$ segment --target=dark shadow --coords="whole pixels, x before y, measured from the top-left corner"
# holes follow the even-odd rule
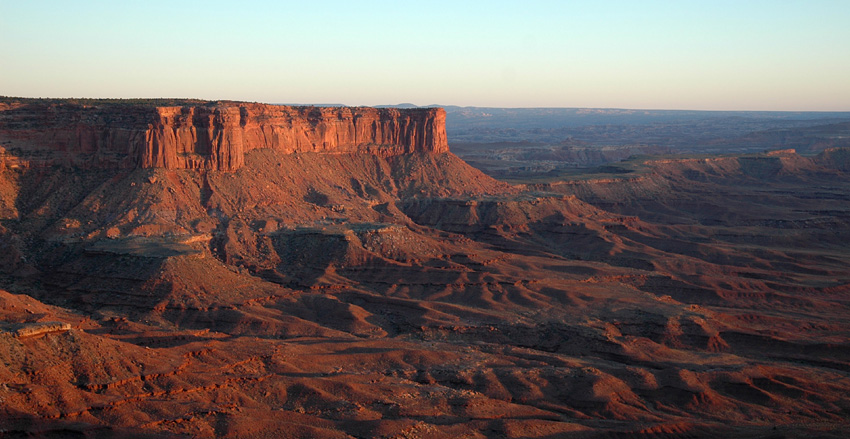
[[[322,207],[326,206],[330,201],[329,197],[325,194],[319,191],[312,187],[308,192],[303,198],[304,201]]]
[[[2,409],[0,413],[0,439],[96,439],[168,439],[185,438],[185,436],[162,432],[147,432],[139,429],[115,427],[103,424],[95,424],[83,422],[46,419],[33,415],[6,409]]]

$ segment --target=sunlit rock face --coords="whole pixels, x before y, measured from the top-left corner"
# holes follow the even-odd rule
[[[244,166],[244,153],[256,149],[277,149],[288,153],[311,152],[337,153],[368,152],[384,156],[421,152],[439,153],[448,151],[445,129],[445,111],[438,108],[416,109],[392,109],[337,107],[301,107],[225,102],[208,103],[188,102],[184,105],[166,106],[120,103],[89,105],[37,102],[8,102],[0,105],[0,145],[6,166],[37,166],[61,164],[87,168],[154,168],[220,170],[232,171]]]

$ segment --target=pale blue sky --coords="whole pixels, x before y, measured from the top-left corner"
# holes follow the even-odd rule
[[[0,95],[39,97],[186,97],[276,102],[369,105],[401,103],[512,107],[593,107],[743,110],[850,110],[850,0],[694,1],[428,1],[212,1],[72,1],[0,0]]]

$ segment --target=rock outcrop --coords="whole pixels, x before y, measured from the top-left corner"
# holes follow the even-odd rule
[[[386,156],[418,152],[439,153],[448,151],[445,129],[445,111],[439,108],[408,109],[354,107],[301,107],[229,102],[187,102],[172,106],[158,106],[141,103],[114,102],[85,105],[78,103],[34,100],[0,102],[0,166],[24,166],[67,165],[84,167],[196,169],[233,171],[244,165],[244,154],[250,150],[269,148],[291,153],[304,152],[338,153],[365,152]]]

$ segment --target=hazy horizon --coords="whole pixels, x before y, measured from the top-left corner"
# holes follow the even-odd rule
[[[591,4],[534,0],[520,5],[497,2],[434,2],[414,5],[380,1],[354,4],[335,0],[316,4],[262,1],[166,3],[158,0],[139,4],[92,1],[73,4],[55,1],[15,2],[0,0],[0,53],[5,65],[0,71],[0,95],[29,97],[142,98],[174,97],[265,102],[339,103],[352,106],[412,103],[501,108],[570,108],[715,111],[850,111],[850,56],[850,29],[846,25],[850,4],[836,0],[774,2],[766,1],[733,2],[609,1]]]
[[[176,100],[223,101],[254,103],[269,105],[292,106],[339,107],[395,107],[404,108],[409,105],[413,108],[428,108],[432,107],[470,109],[527,110],[583,110],[629,112],[691,112],[714,113],[850,113],[850,110],[754,110],[742,109],[738,110],[710,109],[676,108],[634,108],[612,107],[535,106],[510,106],[506,107],[446,104],[416,104],[407,102],[395,103],[379,103],[368,105],[322,102],[269,102],[239,99],[208,99],[193,97],[152,96],[134,96],[122,97],[100,96],[93,97],[89,96],[16,96],[0,95],[0,98],[18,99],[73,100],[107,100],[111,99],[118,100],[136,100],[157,99]]]

